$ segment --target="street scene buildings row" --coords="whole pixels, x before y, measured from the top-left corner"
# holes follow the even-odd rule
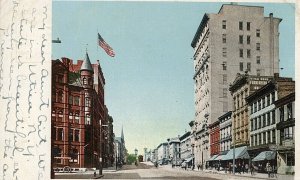
[[[264,7],[232,4],[223,4],[217,14],[204,14],[203,18],[192,41],[191,45],[194,49],[194,69],[195,73],[193,77],[195,84],[195,119],[189,123],[191,130],[179,136],[178,157],[180,164],[184,162],[192,167],[198,166],[202,168],[218,167],[224,169],[231,165],[235,158],[235,163],[260,168],[259,171],[264,171],[267,161],[279,174],[294,173],[295,156],[294,145],[294,130],[295,120],[294,115],[295,83],[291,78],[279,77],[279,25],[282,19],[274,17],[272,12],[268,17],[264,17]],[[174,162],[174,154],[171,149],[172,141],[162,142],[155,150],[150,151],[152,161],[156,161],[161,164],[170,163],[177,165],[177,161]]]
[[[113,131],[113,118],[108,114],[108,110],[104,101],[104,93],[105,79],[99,61],[95,64],[91,64],[88,53],[86,53],[84,60],[78,60],[76,65],[73,60],[66,58],[52,60],[52,120],[51,125],[52,132],[51,136],[52,146],[52,169],[57,172],[64,171],[67,166],[72,171],[78,171],[90,168],[100,168],[112,166],[118,162],[124,162],[125,154],[125,143],[123,129],[120,138],[116,137]]]

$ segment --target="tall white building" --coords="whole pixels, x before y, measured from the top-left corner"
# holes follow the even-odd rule
[[[203,18],[192,41],[191,45],[194,49],[194,67],[195,73],[193,78],[195,83],[195,121],[192,127],[193,141],[195,148],[195,163],[205,165],[206,160],[210,158],[209,141],[209,134],[207,130],[208,125],[218,120],[219,117],[226,112],[232,110],[232,101],[231,96],[228,90],[230,82],[233,82],[238,72],[242,74],[246,71],[251,75],[256,75],[269,76],[279,72],[279,34],[278,30],[281,19],[273,17],[272,13],[267,17],[264,16],[264,8],[257,6],[245,6],[234,4],[223,5],[217,14],[204,14]]]

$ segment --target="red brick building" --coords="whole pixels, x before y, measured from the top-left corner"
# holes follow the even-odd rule
[[[220,137],[220,132],[219,123],[221,122],[217,121],[213,123],[208,126],[210,134],[210,156],[216,155],[219,154],[220,150],[220,143],[219,145]]]
[[[86,53],[85,60],[78,60],[78,64],[73,64],[73,61],[67,58],[62,58],[62,61],[58,60],[53,60],[52,63],[52,157],[52,168],[68,166],[72,168],[99,168],[99,159],[103,156],[101,151],[104,143],[102,134],[99,133],[103,131],[99,128],[105,123],[107,114],[107,109],[104,103],[104,89],[105,81],[99,62],[96,64],[91,64],[88,54]]]

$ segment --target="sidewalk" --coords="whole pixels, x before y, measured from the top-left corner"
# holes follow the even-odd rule
[[[255,172],[252,176],[250,172],[248,173],[244,173],[238,174],[240,173],[235,173],[235,175],[229,173],[225,173],[225,171],[218,171],[214,169],[210,170],[207,169],[201,170],[196,169],[196,167],[193,171],[191,168],[187,168],[187,170],[185,170],[180,167],[174,167],[173,169],[171,165],[165,165],[163,166],[159,166],[159,168],[163,168],[171,170],[177,170],[188,171],[198,173],[204,173],[210,176],[211,177],[215,176],[213,175],[219,176],[221,175],[226,176],[226,179],[268,179],[287,180],[294,180],[294,176],[292,175],[287,175],[277,174],[277,179],[276,177],[268,178],[268,174],[260,173]],[[240,178],[243,177],[245,178]]]

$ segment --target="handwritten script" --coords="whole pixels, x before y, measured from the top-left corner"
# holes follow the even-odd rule
[[[50,115],[51,97],[51,16],[51,1],[31,0],[0,0],[0,100],[0,145],[0,179],[50,179],[50,147],[51,139],[50,135],[51,129],[51,119]]]

